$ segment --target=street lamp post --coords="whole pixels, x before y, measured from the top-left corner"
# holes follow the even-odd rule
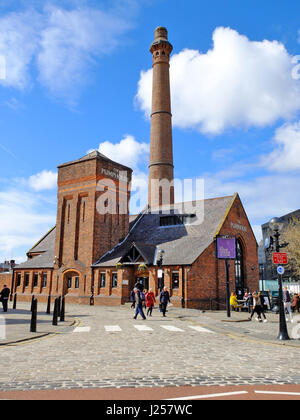
[[[161,274],[162,272],[163,262],[163,258],[164,250],[160,250],[158,251],[159,259],[157,261],[157,265],[159,270],[158,275],[158,287],[160,290],[161,292],[163,289],[163,274]]]
[[[277,338],[278,340],[283,341],[290,340],[288,333],[286,321],[284,305],[283,300],[282,275],[278,274],[279,301],[279,313],[280,317],[279,334]],[[280,230],[283,226],[281,220],[278,218],[273,218],[269,223],[270,229],[275,232],[274,236],[275,242],[275,246],[276,252],[280,252],[280,249],[286,246],[287,244],[280,245]]]

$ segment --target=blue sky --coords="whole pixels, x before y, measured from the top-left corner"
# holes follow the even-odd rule
[[[0,81],[0,261],[13,258],[24,261],[26,251],[56,223],[56,169],[59,164],[79,158],[92,149],[98,149],[115,160],[131,166],[135,172],[134,188],[140,188],[141,196],[146,200],[147,184],[147,164],[150,132],[149,109],[152,59],[149,50],[157,25],[167,26],[174,49],[171,67],[175,177],[179,179],[201,177],[205,179],[206,198],[239,192],[258,239],[260,239],[260,225],[273,217],[299,208],[300,157],[300,70],[296,67],[300,61],[299,3],[295,1],[241,1],[126,0],[88,1],[0,0],[0,55],[6,59],[6,75]],[[132,211],[137,211],[133,202]]]

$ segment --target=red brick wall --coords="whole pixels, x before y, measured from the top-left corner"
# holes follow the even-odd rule
[[[12,277],[12,273],[0,273],[0,290],[2,290],[4,286],[5,285],[7,285],[10,289],[11,287]]]

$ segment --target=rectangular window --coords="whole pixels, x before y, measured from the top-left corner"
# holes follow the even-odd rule
[[[172,272],[172,289],[179,289],[179,272]]]
[[[75,277],[75,288],[78,289],[79,287],[79,277]]]
[[[71,289],[72,287],[72,277],[68,277],[67,282],[68,289]]]
[[[100,286],[101,288],[105,288],[106,280],[106,273],[101,273],[100,276]]]
[[[112,288],[117,288],[118,282],[118,274],[116,273],[112,273]]]
[[[47,285],[47,274],[46,273],[44,274],[43,275],[42,287],[45,288]]]
[[[19,272],[17,275],[17,286],[18,288],[21,284],[21,275]]]
[[[38,285],[38,275],[36,272],[34,275],[34,287],[37,287]]]
[[[29,281],[30,277],[29,273],[25,273],[25,287],[28,287],[29,285]]]

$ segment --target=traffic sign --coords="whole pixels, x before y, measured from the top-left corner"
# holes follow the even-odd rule
[[[284,265],[288,264],[288,258],[286,253],[273,253],[273,263],[275,264],[279,264]]]
[[[285,271],[284,267],[280,266],[278,266],[277,271],[279,275],[283,275],[285,272]]]

